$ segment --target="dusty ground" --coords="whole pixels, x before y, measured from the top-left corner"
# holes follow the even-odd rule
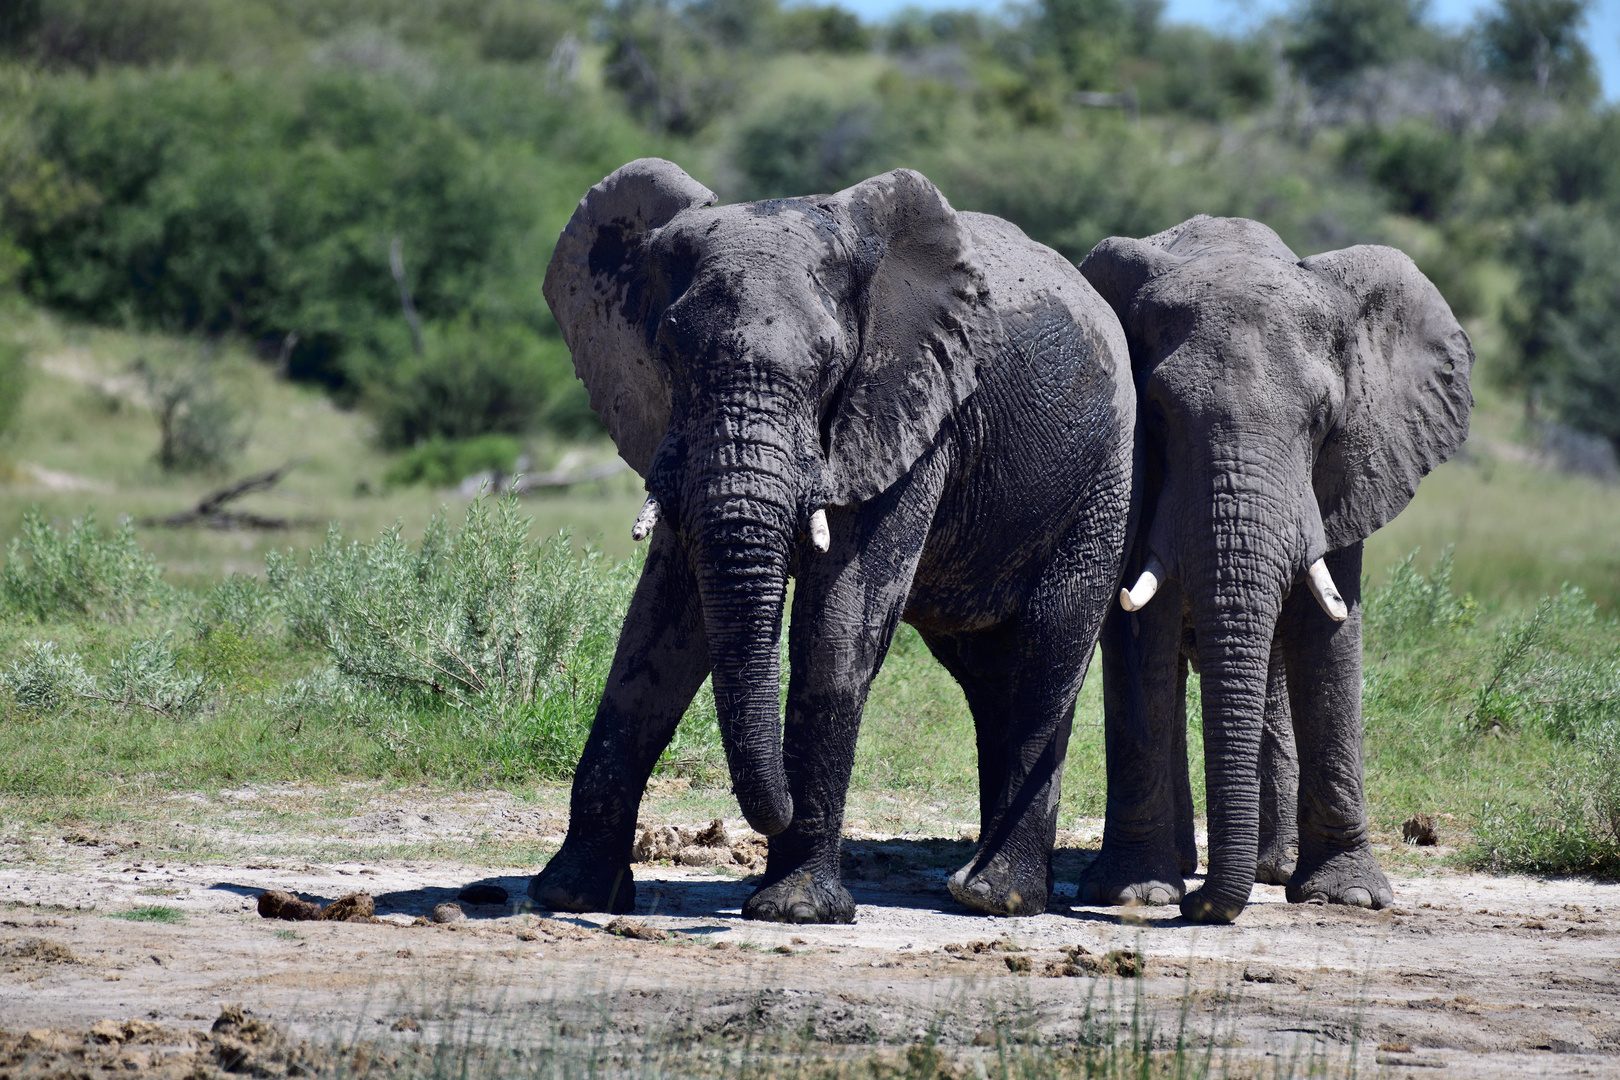
[[[695,1045],[713,1047],[798,1040],[828,1050],[933,1040],[966,1058],[994,1054],[997,1042],[1070,1048],[1136,1022],[1153,1023],[1155,1043],[1172,1046],[1183,1022],[1239,1071],[1303,1072],[1312,1060],[1377,1076],[1620,1076],[1620,886],[1415,869],[1409,851],[1386,850],[1398,904],[1386,913],[1284,903],[1281,889],[1257,885],[1252,905],[1232,928],[1186,926],[1169,910],[1070,909],[1005,922],[965,914],[948,898],[941,881],[971,850],[965,840],[867,835],[850,841],[847,874],[860,907],[854,927],[791,927],[746,923],[737,918],[754,844],[730,821],[733,845],[711,849],[731,866],[638,865],[638,923],[670,932],[665,940],[633,940],[600,931],[607,917],[548,919],[503,905],[463,904],[465,920],[443,925],[419,922],[471,883],[496,884],[520,901],[530,870],[433,859],[251,859],[222,842],[205,859],[86,830],[14,835],[0,844],[0,1030],[0,1063],[80,1045],[123,1072],[156,1067],[232,1005],[320,1045],[496,1042],[511,1047]],[[528,829],[558,837],[562,820],[540,808],[424,804],[398,795],[375,799],[328,830],[359,850],[386,851],[391,837]],[[324,902],[361,890],[374,896],[379,923],[287,922],[260,918],[255,898],[272,887]],[[1060,894],[1090,856],[1084,833],[1060,854]],[[154,905],[182,914],[173,924],[108,917]],[[702,829],[706,821],[666,817],[652,823]],[[675,858],[706,862],[701,850]]]

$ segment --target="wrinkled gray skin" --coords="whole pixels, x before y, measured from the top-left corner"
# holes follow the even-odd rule
[[[1424,475],[1452,454],[1467,434],[1472,346],[1442,297],[1406,256],[1391,248],[1364,245],[1299,260],[1269,228],[1249,220],[1199,217],[1144,240],[1113,238],[1098,245],[1080,267],[1125,325],[1138,391],[1144,500],[1124,579],[1133,584],[1152,552],[1168,571],[1159,593],[1137,613],[1113,605],[1102,630],[1109,799],[1102,852],[1081,881],[1081,903],[1174,902],[1194,921],[1228,922],[1242,912],[1256,879],[1287,884],[1287,898],[1383,907],[1393,896],[1368,844],[1361,769],[1361,542],[1407,505]],[[1200,672],[1209,821],[1209,868],[1204,887],[1183,897],[1183,875],[1196,869],[1186,751],[1185,684],[1189,660]],[[1350,612],[1345,622],[1333,622],[1305,582],[1307,567],[1322,556]]]
[[[1025,914],[1045,909],[1061,770],[1077,691],[1120,573],[1131,482],[1135,401],[1124,340],[1114,315],[1073,267],[999,218],[956,212],[922,175],[900,169],[833,195],[726,206],[670,162],[646,159],[622,167],[587,194],[560,240],[544,288],[598,414],[663,511],[574,784],[567,840],[528,890],[539,904],[555,910],[628,912],[635,902],[630,857],[640,798],[656,761],[702,681],[710,672],[733,788],[748,823],[771,838],[765,882],[744,905],[745,917],[796,922],[852,922],[855,905],[839,879],[842,814],[864,700],[902,617],[962,684],[977,726],[983,826],[977,854],[948,883],[957,900],[987,914]],[[778,644],[789,575],[796,580],[789,636],[790,675],[784,726],[779,713]],[[831,550],[811,547],[808,522],[826,508]]]

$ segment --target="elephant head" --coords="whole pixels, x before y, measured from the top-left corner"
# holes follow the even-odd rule
[[[825,507],[856,504],[889,489],[933,444],[942,422],[976,389],[976,359],[993,355],[1002,331],[966,233],[942,194],[918,173],[899,169],[832,195],[718,207],[716,196],[668,161],[644,159],[625,164],[586,194],[559,241],[543,286],[592,402],[626,461],[644,477],[649,497],[633,532],[639,539],[660,522],[677,535],[694,570],[708,639],[718,718],[735,792],[751,826],[769,836],[785,830],[794,815],[781,750],[778,649],[786,582],[794,562],[828,546]]]
[[[1182,905],[1195,918],[1229,919],[1244,908],[1254,878],[1258,821],[1257,759],[1272,639],[1284,597],[1299,584],[1308,584],[1328,618],[1343,621],[1348,613],[1322,557],[1359,542],[1406,507],[1423,475],[1450,457],[1467,435],[1472,345],[1440,294],[1405,255],[1388,247],[1358,246],[1301,260],[1269,229],[1253,221],[1198,217],[1146,240],[1108,239],[1094,249],[1080,268],[1120,317],[1129,341],[1137,387],[1146,490],[1121,606],[1139,609],[1167,577],[1179,580],[1201,667],[1211,866],[1205,889]]]

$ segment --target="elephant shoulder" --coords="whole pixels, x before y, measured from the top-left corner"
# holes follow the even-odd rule
[[[1057,251],[1028,237],[1015,224],[991,215],[961,211],[960,216],[974,246],[996,308],[1008,335],[1008,345],[1048,363],[1060,356],[1073,357],[1090,377],[1100,377],[1110,386],[1122,415],[1134,415],[1135,395],[1125,334],[1115,313],[1077,267]]]

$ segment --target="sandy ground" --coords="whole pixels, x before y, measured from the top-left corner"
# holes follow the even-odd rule
[[[966,1055],[993,1053],[999,1039],[1071,1048],[1103,1031],[1151,1023],[1156,1044],[1173,1045],[1183,1024],[1228,1061],[1272,1075],[1318,1061],[1371,1076],[1620,1076],[1620,886],[1439,872],[1392,874],[1397,905],[1384,913],[1285,903],[1281,888],[1257,886],[1251,906],[1231,928],[1192,927],[1169,909],[1058,908],[1040,917],[998,921],[964,913],[941,884],[971,849],[962,840],[877,836],[848,842],[847,875],[859,905],[856,925],[793,927],[743,922],[737,912],[750,890],[744,867],[638,866],[638,924],[670,932],[664,940],[634,940],[601,931],[607,916],[548,918],[506,905],[462,904],[467,918],[444,926],[421,921],[471,883],[496,884],[521,901],[528,872],[435,859],[304,862],[297,858],[188,861],[98,835],[0,841],[0,1027],[30,1047],[133,1019],[168,1033],[206,1032],[227,1004],[320,1043],[490,1041],[516,1046],[610,1039],[626,1047],[675,1040],[722,1046],[747,1038],[803,1039],[827,1049],[935,1041]],[[380,923],[292,922],[260,918],[256,896],[271,887],[325,903],[358,890],[371,893]],[[337,830],[360,841],[444,824],[455,812],[399,806],[358,815]],[[183,912],[183,922],[157,924],[108,916],[155,904]],[[1083,846],[1060,853],[1060,898],[1088,857]],[[120,1069],[139,1070],[147,1058],[126,1051]]]

